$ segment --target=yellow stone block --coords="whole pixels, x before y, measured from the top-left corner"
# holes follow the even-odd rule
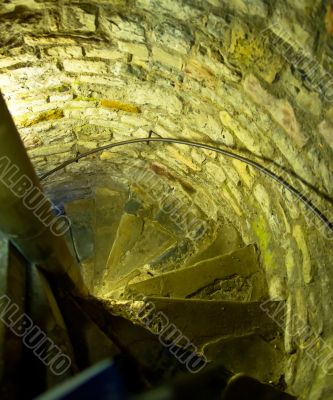
[[[123,111],[128,112],[135,113],[139,113],[141,112],[140,108],[134,105],[129,104],[125,103],[115,100],[102,100],[101,102],[101,106],[107,108]]]
[[[26,116],[15,121],[18,125],[25,127],[29,127],[37,124],[41,122],[54,120],[63,118],[64,117],[64,113],[62,109],[53,109],[37,114],[39,115]]]

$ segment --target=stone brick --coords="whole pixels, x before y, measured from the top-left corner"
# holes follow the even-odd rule
[[[259,81],[253,76],[247,76],[243,82],[243,87],[246,92],[255,102],[263,107],[284,130],[294,141],[297,146],[301,148],[306,144],[308,139],[305,136],[301,130],[292,107],[288,100],[282,99],[277,99],[262,88]]]
[[[184,1],[180,0],[137,0],[136,3],[138,7],[142,7],[144,9],[149,10],[153,12],[157,9],[162,12],[166,14],[170,13],[172,16],[176,16],[180,19],[186,21],[190,19],[199,17],[201,13],[198,9],[185,3]]]
[[[25,80],[34,78],[35,79],[40,79],[43,74],[47,74],[47,66],[42,67],[38,66],[39,67],[28,66],[30,67],[24,67],[13,70],[11,74],[16,79],[21,80],[19,79]],[[54,72],[54,67],[52,67],[53,71],[51,72]]]
[[[29,135],[25,136],[22,137],[24,145],[26,149],[30,149],[38,147],[42,145],[43,143],[41,138],[36,135],[28,134]]]
[[[235,141],[234,137],[230,132],[230,131],[224,128],[222,129],[221,138],[221,142],[225,145],[229,147],[233,147],[235,143]]]
[[[297,60],[289,57],[289,53],[287,54],[285,50],[287,48],[282,42],[289,44],[295,51],[300,51],[304,56],[310,52],[313,46],[314,39],[310,33],[305,30],[303,25],[300,24],[296,17],[294,12],[292,11],[288,16],[284,15],[282,9],[276,9],[270,24],[269,29],[278,37],[272,43],[275,47],[281,51],[282,56],[286,57],[292,65]]]
[[[222,131],[222,127],[219,120],[215,116],[207,114],[203,111],[192,114],[188,114],[188,121],[190,126],[195,126],[196,130],[200,131],[215,142],[223,142]]]
[[[152,49],[153,60],[160,63],[168,66],[169,67],[177,69],[181,69],[183,64],[182,63],[182,58],[178,55],[171,54],[160,48],[154,46]]]
[[[214,75],[217,77],[220,77],[228,81],[237,82],[241,81],[240,80],[240,76],[233,71],[229,68],[222,61],[219,61],[213,58],[212,51],[211,49],[208,49],[208,53],[204,56],[199,54],[196,56],[198,61],[199,61],[204,68],[208,70]]]
[[[126,86],[126,83],[121,79],[117,77],[111,76],[110,75],[96,76],[83,75],[79,77],[79,81],[84,84],[93,85],[96,87],[96,85],[104,86],[105,88],[109,88],[110,91],[112,89],[110,88],[115,88],[119,89]]]
[[[10,76],[4,73],[2,74],[0,74],[0,88],[10,87],[14,87],[15,83],[15,80]]]
[[[87,73],[100,74],[104,74],[108,72],[108,68],[106,63],[99,61],[94,61],[72,60],[64,60],[63,63],[64,68],[66,72],[77,73]]]
[[[159,108],[168,112],[172,114],[180,114],[183,107],[182,103],[176,95],[172,92],[163,88],[156,86],[147,86],[145,87],[138,87],[128,88],[128,98],[134,99],[137,104],[152,106]]]
[[[232,160],[232,162],[237,171],[239,176],[249,189],[251,189],[253,185],[254,181],[254,176],[253,178],[254,173],[251,174],[251,167],[249,167],[244,163],[240,161],[236,160]]]
[[[75,45],[76,43],[75,39],[60,36],[54,37],[43,36],[37,37],[39,36],[33,36],[25,35],[24,37],[24,41],[27,45],[32,46],[40,46],[61,45]]]
[[[67,153],[73,147],[74,143],[67,143],[63,144],[59,143],[54,145],[48,146],[43,146],[33,149],[29,151],[29,155],[32,157],[39,157],[44,156],[55,155],[63,153]]]
[[[141,23],[134,21],[127,20],[123,19],[119,16],[113,16],[109,21],[110,26],[112,34],[115,38],[120,39],[124,41],[128,41],[139,42],[144,43],[145,41],[144,29]]]
[[[133,43],[129,42],[125,42],[119,41],[118,44],[120,50],[124,52],[127,52],[142,60],[147,60],[149,57],[149,53],[147,48],[146,45],[142,44]]]
[[[171,146],[168,148],[168,152],[172,158],[183,164],[184,164],[192,170],[195,171],[199,171],[201,170],[201,166],[193,162],[191,156],[184,152],[183,149],[178,150],[175,146]]]
[[[66,6],[61,8],[62,13],[62,27],[65,31],[86,32],[95,32],[96,28],[95,19],[96,21],[96,15],[87,13],[78,7],[72,7],[74,6],[68,7]]]
[[[138,107],[132,104],[124,103],[120,101],[116,100],[101,100],[101,106],[107,108],[115,110],[123,111],[136,114],[140,113],[141,111]]]
[[[20,116],[25,114],[29,114],[32,116],[34,112],[41,112],[49,110],[55,107],[47,103],[47,97],[42,95],[34,95],[25,97],[23,100],[20,96],[13,98],[9,101],[7,103],[12,115],[15,117]]]
[[[312,275],[312,270],[311,259],[308,248],[302,228],[300,225],[296,225],[293,230],[293,235],[297,243],[298,247],[301,252],[302,256],[302,268],[303,278],[305,283],[308,284],[312,281],[313,276]]]
[[[199,164],[201,164],[206,160],[204,152],[201,151],[196,149],[192,149],[191,152],[191,156],[194,161]],[[188,137],[187,135],[186,137]]]
[[[286,303],[286,310],[285,321],[286,327],[285,331],[284,340],[285,351],[289,354],[293,353],[296,349],[295,336],[294,328],[292,323],[294,316],[293,312],[295,307],[294,301],[292,297],[290,295]]]
[[[225,189],[221,190],[221,194],[222,200],[224,197],[226,201],[236,213],[239,217],[242,216],[243,213],[239,205],[237,202],[228,190],[229,189],[223,188]]]
[[[297,94],[296,99],[296,101],[299,105],[302,110],[306,110],[308,111],[315,116],[319,117],[321,115],[322,109],[322,105],[319,96],[319,94],[317,93],[310,92],[304,89],[303,89]]]
[[[126,113],[128,114],[123,114],[120,118],[121,121],[127,124],[132,125],[136,127],[150,126],[151,124],[151,122],[143,117],[142,118],[142,114],[134,114]]]
[[[271,208],[270,199],[268,194],[266,190],[263,185],[259,184],[257,184],[254,188],[254,195],[261,207],[267,216],[269,217],[271,213]]]
[[[57,94],[49,96],[49,101],[50,103],[55,102],[60,102],[65,103],[63,102],[71,101],[73,98],[73,94],[69,93],[59,93],[61,94]]]
[[[30,62],[28,61],[33,61],[35,58],[31,55],[26,54],[28,55],[23,55],[15,57],[6,57],[0,58],[0,69],[5,68],[13,67],[20,64]]]
[[[20,125],[24,127],[29,127],[37,124],[42,122],[46,122],[54,120],[63,118],[64,117],[64,113],[62,109],[51,109],[37,114],[31,113],[27,115],[15,119],[15,122]]]
[[[228,177],[228,181],[232,182],[235,187],[239,185],[240,181],[240,178],[236,170],[231,166],[229,164],[227,161],[227,160],[222,159],[220,165],[221,163],[221,169],[222,167],[225,172],[226,176]]]
[[[281,301],[285,300],[285,286],[283,278],[277,275],[275,275],[270,278],[268,282],[269,290],[269,295],[271,299],[277,301]]]
[[[291,287],[297,284],[298,276],[298,268],[297,268],[293,254],[293,251],[289,248],[286,253],[286,266],[287,276]]]
[[[256,0],[255,2],[251,0],[234,0],[233,2],[225,1],[226,6],[230,7],[231,9],[239,12],[246,15],[246,16],[257,17],[265,18],[267,15],[267,11],[268,13],[267,7],[264,1],[260,1]]]
[[[226,20],[211,13],[210,13],[207,20],[207,28],[208,32],[214,36],[217,40],[222,41],[228,33],[229,29],[229,25],[226,21]],[[219,3],[219,0],[216,1]]]
[[[333,124],[325,120],[324,120],[318,125],[318,129],[320,133],[323,137],[327,143],[331,148],[333,151]]]
[[[46,50],[46,53],[50,56],[61,58],[66,58],[71,57],[78,58],[82,57],[82,51],[81,47],[77,46],[72,46],[64,47],[56,46]]]
[[[185,71],[190,77],[206,84],[211,87],[213,87],[216,83],[216,78],[214,74],[204,65],[197,60],[193,58],[190,58],[186,64]]]
[[[97,58],[102,58],[106,59],[115,60],[120,59],[124,57],[124,54],[120,52],[116,49],[104,48],[96,48],[89,46],[90,47],[85,47],[85,53],[86,57]]]
[[[1,16],[14,12],[15,8],[15,4],[7,4],[3,3],[5,4],[1,4],[0,13]]]
[[[254,138],[252,134],[246,129],[241,126],[236,119],[231,116],[226,110],[220,112],[219,116],[222,124],[232,131],[235,136],[251,151],[257,154],[260,154],[260,145],[256,143]]]
[[[157,26],[153,29],[152,35],[158,46],[159,47],[165,48],[185,55],[189,52],[193,39],[191,34],[180,29],[165,22]]]
[[[84,152],[88,150],[97,148],[98,146],[98,142],[96,141],[85,141],[79,140],[76,142],[77,150],[80,152]]]
[[[207,0],[208,3],[216,7],[219,7],[221,3],[220,4],[220,0]]]

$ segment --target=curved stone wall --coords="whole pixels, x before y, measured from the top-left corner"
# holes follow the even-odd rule
[[[293,185],[332,221],[333,171],[332,165],[333,137],[332,55],[333,9],[329,2],[302,0],[256,1],[190,0],[37,1],[4,1],[0,6],[1,37],[0,64],[0,86],[37,171],[42,174],[67,159],[98,146],[131,138],[158,137],[180,138],[219,146],[258,162],[277,173]],[[332,236],[321,221],[278,183],[243,163],[206,151],[180,145],[150,143],[121,148],[89,157],[67,168],[61,177],[68,180],[89,173],[123,168],[142,159],[146,167],[190,198],[213,223],[220,218],[228,219],[239,229],[246,243],[256,242],[260,248],[272,299],[287,300],[285,346],[289,359],[285,378],[290,392],[306,399],[329,399],[333,384],[327,368],[333,364],[332,279]],[[53,175],[47,181],[53,188],[60,176]]]

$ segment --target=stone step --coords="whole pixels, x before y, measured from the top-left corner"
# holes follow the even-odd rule
[[[125,202],[124,194],[105,188],[96,188],[95,209],[95,259],[93,288],[93,293],[100,287],[106,270],[107,261],[117,235],[118,227],[123,213],[123,209]]]
[[[85,199],[75,200],[64,205],[65,207],[66,214],[69,218],[71,222],[71,227],[73,236],[73,240],[77,255],[80,261],[84,261],[93,257],[94,255],[94,234],[95,212],[95,199],[87,198]]]
[[[187,261],[188,256],[197,250],[193,241],[185,237],[184,239],[176,241],[170,246],[151,260],[142,268],[134,270],[132,272],[126,279],[120,280],[113,287],[113,296],[118,298],[120,297],[124,297],[124,287],[129,283],[135,283],[145,281],[152,277],[157,276],[168,271],[172,271],[177,270],[185,266]]]
[[[118,281],[146,264],[152,259],[175,243],[176,239],[164,230],[158,223],[142,217],[131,214],[124,213],[121,219],[117,232],[116,238],[107,262],[107,270],[103,280],[105,287],[107,290]]]
[[[150,188],[140,185],[133,184],[131,187],[131,194],[126,211],[129,213],[133,213],[150,219],[159,223],[167,231],[171,234],[177,236],[179,240],[183,238],[188,234],[194,235],[196,227],[199,231],[200,221],[205,221],[206,217],[196,208],[192,210],[198,214],[187,213],[191,204],[189,201],[183,203],[170,195],[166,204],[165,200],[165,194],[169,191],[170,193],[170,187],[165,187],[164,192],[156,193]]]
[[[203,352],[209,362],[213,362],[217,361],[222,363],[225,368],[233,372],[234,374],[241,373],[247,374],[263,382],[267,382],[271,381],[277,384],[283,374],[285,355],[282,338],[277,337],[271,341],[267,341],[258,335],[251,334],[234,338],[222,339],[209,343],[204,347]]]
[[[214,229],[210,228],[210,231],[199,240],[193,240],[189,238],[183,238],[177,242],[175,246],[171,247],[157,257],[149,264],[149,268],[153,273],[154,275],[162,272],[171,271],[188,266],[192,265],[199,261],[230,253],[244,246],[244,244],[236,228],[231,223],[224,223],[220,228],[217,235],[214,235]],[[159,221],[163,226],[163,220]],[[212,241],[211,236],[215,237]]]
[[[191,298],[217,300],[246,301],[256,301],[267,297],[267,287],[263,270],[259,267],[258,256],[255,245],[249,245],[228,255],[220,256],[200,261],[189,267],[183,268],[162,274],[144,281],[139,282],[129,285],[127,293],[133,292],[148,296],[156,296],[176,298]],[[125,292],[123,297],[127,297]]]
[[[231,253],[245,246],[245,245],[237,229],[230,223],[224,222],[221,227],[219,227],[218,231],[214,240],[207,245],[202,249],[200,249],[189,258],[186,265],[192,265],[202,260],[208,259],[227,254]]]
[[[129,214],[135,215],[152,219],[154,219],[154,216],[158,209],[158,204],[152,202],[152,200],[149,195],[149,194],[142,191],[134,185],[131,184],[129,197],[127,202],[125,206],[125,211]]]
[[[170,331],[165,339],[172,341],[181,334],[188,339],[183,341],[188,343],[188,340],[197,347],[200,354],[211,343],[224,339],[229,339],[251,334],[259,335],[271,340],[278,335],[280,329],[278,324],[269,317],[265,311],[260,308],[261,302],[242,302],[216,301],[189,299],[173,299],[157,297],[146,297],[143,301],[141,296],[137,297],[141,300],[123,301],[114,301],[113,308],[115,312],[124,316],[154,332],[158,335]],[[269,302],[270,312],[276,311],[280,312],[284,307],[284,302]],[[180,347],[182,342],[179,338],[178,340]]]
[[[158,274],[163,272],[170,271],[183,267],[186,263],[188,256],[194,252],[195,252],[195,246],[192,240],[185,238],[168,247],[164,252],[162,252],[158,255],[150,262],[148,266],[154,275]]]
[[[132,357],[137,362],[140,367],[140,373],[145,375],[147,381],[151,384],[160,384],[166,380],[186,371],[186,366],[178,361],[159,340],[158,336],[138,324],[135,324],[127,318],[124,318],[112,309],[107,301],[101,301],[95,298],[78,298],[77,300],[79,305],[105,334],[120,348],[123,354],[127,354]]]
[[[165,230],[174,235],[179,236],[182,234],[178,226],[172,220],[168,214],[164,213],[162,209],[161,210],[160,198],[156,197],[148,190],[144,190],[145,188],[139,185],[133,184],[131,187],[131,192],[129,201],[126,207],[126,212],[139,216],[147,218],[157,222],[164,227]]]
[[[167,270],[173,270],[184,265],[188,252],[194,251],[190,240],[185,239],[179,242],[176,241],[164,251],[144,265],[134,269],[124,277],[112,282],[112,287],[109,286],[109,291],[103,293],[106,297],[110,296],[114,298],[126,298],[125,292],[127,292],[126,288],[129,284],[146,281],[152,278],[152,276],[157,276]]]

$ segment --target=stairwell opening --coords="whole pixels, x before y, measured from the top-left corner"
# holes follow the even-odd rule
[[[333,113],[331,93],[332,47],[332,5],[328,2],[302,0],[296,1],[245,1],[148,0],[103,2],[90,0],[83,3],[70,1],[23,2],[12,0],[0,5],[1,40],[0,61],[0,87],[34,165],[40,176],[65,161],[87,151],[110,143],[137,138],[170,138],[190,140],[226,149],[259,163],[287,181],[332,221],[332,187]],[[230,273],[227,279],[215,279],[185,296],[198,298],[249,301],[252,295],[263,301],[267,298],[285,303],[285,321],[279,343],[283,360],[283,378],[288,392],[305,399],[329,399],[333,389],[331,371],[333,358],[332,291],[332,234],[325,223],[279,183],[243,162],[225,157],[214,152],[186,146],[151,142],[105,150],[72,163],[43,181],[44,187],[56,206],[71,216],[78,235],[86,234],[86,242],[77,245],[78,257],[89,258],[96,249],[88,245],[94,241],[88,233],[89,217],[88,208],[93,202],[99,214],[93,217],[100,221],[115,218],[112,212],[126,203],[124,230],[136,231],[146,245],[140,256],[128,254],[128,266],[140,262],[144,268],[132,276],[132,284],[140,286],[144,280],[154,277],[153,267],[145,257],[150,252],[158,270],[167,272],[170,265],[188,266],[216,256],[254,247],[260,268],[254,278]],[[122,287],[110,288],[107,284],[122,272],[115,269],[106,281],[104,272],[93,281],[88,264],[82,263],[86,281],[97,296],[114,291],[113,308],[125,297]],[[176,258],[158,259],[174,243],[164,231],[156,230],[156,223],[150,219],[155,215],[175,236],[178,248]],[[235,345],[229,345],[228,359],[236,359],[249,345],[249,338],[245,337]],[[254,354],[271,351],[252,341]],[[109,241],[113,233],[103,226],[100,235]],[[175,286],[170,283],[164,294],[167,298]],[[99,242],[100,249],[106,249],[107,243]],[[101,250],[102,259],[111,257]],[[130,250],[133,243],[125,243]],[[75,231],[69,242],[75,240]]]

